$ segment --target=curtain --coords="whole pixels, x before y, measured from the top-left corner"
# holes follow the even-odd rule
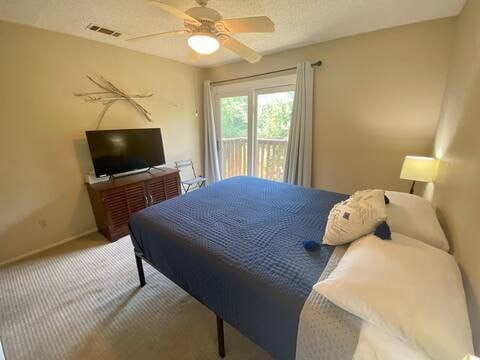
[[[288,143],[286,153],[284,176],[284,181],[288,183],[310,187],[311,183],[312,151],[312,137],[313,109],[313,70],[310,62],[302,62],[297,64],[297,72],[296,85]]]
[[[213,100],[211,87],[209,79],[208,81],[204,81],[204,124],[205,146],[205,176],[209,184],[221,180],[221,176],[218,155],[214,116],[213,107]]]

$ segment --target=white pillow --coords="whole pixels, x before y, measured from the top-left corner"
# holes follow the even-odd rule
[[[430,203],[424,198],[414,195],[400,192],[386,191],[386,195],[391,202],[387,205],[387,214],[388,224],[392,232],[400,233],[421,241],[445,251],[449,251],[449,246],[448,241],[438,221],[435,211]]]
[[[473,352],[472,338],[461,275],[453,257],[445,252],[424,244],[400,234],[392,233],[392,241],[381,241],[373,235],[366,236],[351,244],[336,268],[328,278],[315,284],[313,288],[336,305],[385,331],[435,359],[461,359],[465,354]]]
[[[369,322],[362,321],[358,342],[353,356],[353,360],[428,360],[432,360],[428,355],[413,348],[403,341],[394,336],[388,334]]]
[[[335,205],[330,212],[327,222],[325,233],[323,239],[323,244],[334,245],[340,245],[348,243],[355,240],[364,235],[374,232],[378,225],[387,219],[387,211],[384,200],[384,191],[380,190],[364,190],[366,191],[357,192],[348,199]]]

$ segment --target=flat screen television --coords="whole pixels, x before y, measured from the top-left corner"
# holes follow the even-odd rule
[[[161,130],[158,128],[146,128],[142,129],[101,130],[91,131],[86,131],[86,135],[94,167],[95,173],[97,177],[107,176],[117,174],[164,165],[165,161]]]

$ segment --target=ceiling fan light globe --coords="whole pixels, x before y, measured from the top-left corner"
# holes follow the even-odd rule
[[[210,35],[204,34],[194,34],[189,37],[188,42],[189,47],[193,49],[196,52],[203,55],[208,55],[213,53],[219,49],[219,44],[218,40],[214,37]]]

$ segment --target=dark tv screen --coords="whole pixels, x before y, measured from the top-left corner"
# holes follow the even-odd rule
[[[148,168],[165,164],[164,152],[161,132],[159,128],[149,128],[147,129],[98,130],[94,131],[86,131],[86,135],[94,167],[95,173],[97,177],[122,173],[142,169]]]

